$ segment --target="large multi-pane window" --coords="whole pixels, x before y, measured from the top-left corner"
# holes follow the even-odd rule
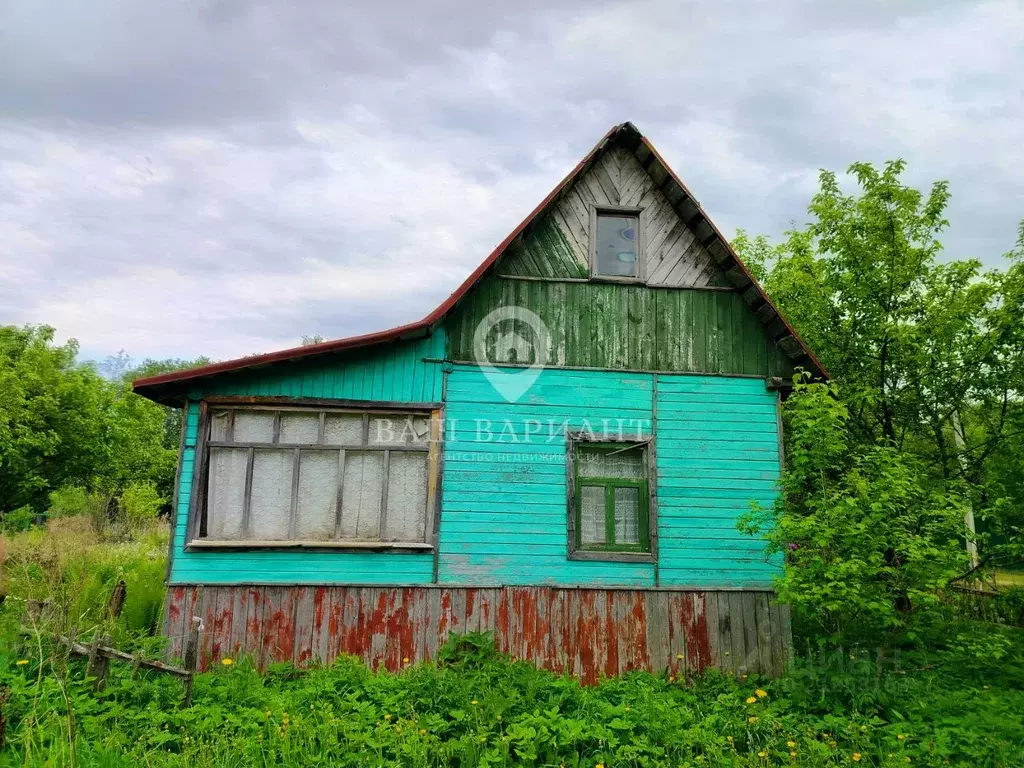
[[[573,487],[570,514],[571,541],[573,553],[630,553],[641,556],[651,554],[649,485],[647,449],[645,444],[574,442],[571,455]]]
[[[430,538],[429,521],[436,486],[437,444],[431,413],[391,413],[279,407],[222,407],[211,405],[208,409],[204,483],[201,500],[201,514],[192,544],[302,542],[427,544]]]

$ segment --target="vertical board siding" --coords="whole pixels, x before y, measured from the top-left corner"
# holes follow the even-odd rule
[[[566,429],[591,428],[600,432],[622,425],[628,434],[651,434],[654,379],[649,375],[545,369],[518,402],[510,403],[497,391],[483,371],[475,366],[456,365],[448,377],[439,562],[440,583],[509,584],[654,585],[654,567],[649,563],[574,561],[567,560]],[[511,370],[507,375],[522,376],[530,374]]]
[[[342,583],[430,583],[433,577],[433,558],[429,552],[400,553],[279,551],[258,550],[186,552],[185,548],[189,508],[192,495],[199,424],[199,398],[215,395],[280,396],[401,402],[413,405],[439,402],[442,397],[442,375],[439,364],[425,362],[423,358],[444,358],[445,336],[440,332],[426,339],[381,348],[372,354],[273,367],[218,379],[201,391],[192,392],[185,406],[186,429],[171,547],[170,584],[187,583],[223,584],[250,581],[257,572],[261,583],[296,584],[333,582]]]
[[[345,353],[335,357],[327,356],[276,365],[215,378],[203,392],[208,396],[223,395],[270,396],[420,403],[440,402],[442,398],[442,375],[439,363],[424,362],[424,358],[438,360],[445,358],[446,341],[443,329],[439,329],[430,336],[422,339],[373,347],[368,350]]]
[[[658,375],[657,392],[656,452],[658,481],[659,583],[664,586],[685,585],[745,586],[767,585],[778,572],[781,559],[765,560],[763,539],[742,535],[735,526],[738,518],[750,510],[752,501],[769,507],[777,496],[780,466],[776,395],[766,389],[763,381],[753,379]]]
[[[652,289],[641,285],[601,283],[527,282],[494,277],[485,279],[447,321],[451,358],[458,361],[481,361],[473,345],[476,328],[490,312],[498,308],[516,306],[534,311],[546,325],[550,339],[549,366],[761,376],[788,376],[793,369],[737,292]],[[488,363],[511,362],[509,349],[499,349],[492,345],[487,351]]]
[[[775,603],[770,593],[759,591],[725,592],[576,589],[545,587],[346,587],[312,586],[274,587],[189,585],[168,589],[163,613],[169,617],[198,616],[202,621],[199,661],[204,669],[227,657],[250,656],[261,669],[274,662],[290,662],[298,666],[330,663],[341,653],[359,656],[368,666],[392,671],[433,658],[452,633],[491,632],[500,651],[556,672],[570,674],[589,684],[636,669],[688,679],[714,666],[735,674],[781,674],[787,662],[791,641],[788,609]],[[167,623],[170,658],[180,657],[187,631],[177,619]]]

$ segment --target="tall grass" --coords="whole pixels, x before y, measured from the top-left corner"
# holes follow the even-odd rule
[[[140,637],[158,635],[163,596],[169,531],[166,522],[154,520],[138,528],[134,540],[104,541],[88,518],[78,516],[53,519],[48,526],[6,536],[0,566],[0,588],[11,608],[41,603],[45,607],[31,613],[45,620],[47,630],[78,637],[87,635],[105,621],[104,613],[109,595],[120,578],[127,583],[127,599],[121,617],[111,629],[116,640],[129,642]]]

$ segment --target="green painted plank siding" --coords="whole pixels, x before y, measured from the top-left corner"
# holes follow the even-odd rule
[[[747,378],[657,375],[656,453],[658,477],[659,583],[664,586],[767,586],[782,564],[777,560],[766,562],[762,541],[739,534],[735,521],[749,510],[752,500],[770,506],[777,494],[780,466],[776,394],[766,390],[764,381]]]
[[[440,582],[458,584],[557,584],[654,586],[654,565],[567,560],[566,451],[564,425],[580,430],[587,422],[593,429],[616,428],[621,418],[624,431],[650,433],[653,401],[653,378],[647,374],[576,371],[549,369],[541,371],[535,384],[516,403],[508,403],[477,366],[456,365],[448,378],[439,567]]]
[[[202,389],[190,393],[191,400],[186,404],[186,432],[172,545],[172,560],[169,582],[217,584],[242,583],[307,584],[315,583],[362,584],[421,584],[433,581],[433,558],[430,552],[402,553],[303,552],[258,550],[185,552],[187,518],[193,485],[200,398],[216,395],[234,395],[326,398],[411,403],[437,403],[442,397],[442,375],[439,364],[424,362],[423,358],[444,358],[445,342],[443,330],[426,339],[379,347],[367,352],[329,358],[322,357],[295,364],[281,364],[246,373],[218,378]]]
[[[776,347],[738,293],[730,291],[652,288],[646,286],[595,282],[577,283],[514,280],[492,277],[484,280],[445,323],[449,333],[449,357],[460,362],[479,361],[473,347],[476,328],[490,312],[501,307],[520,306],[535,312],[546,325],[551,341],[548,365],[607,369],[766,376],[789,375],[792,370],[783,353]],[[487,358],[492,363],[511,362],[491,344]]]
[[[595,430],[614,428],[621,422],[629,433],[639,427],[647,435],[653,416],[654,374],[545,369],[519,402],[508,403],[476,366],[456,365],[449,377],[441,527],[440,580],[447,583],[484,584],[570,584],[654,586],[653,565],[568,560],[564,425],[581,429],[585,421]],[[717,587],[766,586],[779,566],[765,561],[762,542],[740,535],[735,524],[753,500],[769,505],[775,497],[779,471],[778,440],[775,397],[760,379],[658,375],[656,437],[658,484],[659,585]]]
[[[332,356],[320,356],[293,363],[284,363],[216,378],[204,391],[205,395],[238,395],[344,399],[417,403],[440,402],[442,397],[442,374],[438,363],[424,362],[424,358],[441,360],[445,357],[446,341],[444,330],[440,328],[430,336],[422,339],[379,346]]]

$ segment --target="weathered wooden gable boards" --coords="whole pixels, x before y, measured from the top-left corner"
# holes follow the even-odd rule
[[[666,585],[768,586],[782,564],[780,558],[765,559],[763,540],[741,534],[736,525],[738,518],[750,510],[752,501],[769,508],[777,497],[780,467],[777,396],[766,390],[764,380],[732,377],[657,375],[656,387],[657,408],[655,429],[658,484],[659,584]]]
[[[337,355],[275,365],[218,377],[202,392],[202,396],[231,395],[342,399],[388,402],[419,403],[436,403],[442,400],[442,375],[439,364],[427,362],[423,359],[439,360],[445,358],[446,338],[444,328],[439,328],[431,335],[422,339],[391,344]]]
[[[433,658],[452,632],[492,631],[499,650],[554,671],[572,675],[589,684],[639,668],[683,678],[716,666],[728,673],[779,675],[786,667],[791,639],[788,607],[778,605],[768,591],[728,592],[526,587],[209,586],[181,586],[167,590],[164,614],[171,658],[181,656],[191,617],[198,616],[203,623],[199,659],[202,668],[209,668],[225,657],[236,659],[248,654],[261,669],[274,662],[291,662],[299,666],[330,663],[342,653],[360,657],[370,666],[394,671]]]
[[[495,309],[517,305],[535,312],[546,325],[551,344],[547,365],[606,369],[770,376],[788,376],[792,369],[782,352],[776,348],[739,294],[733,292],[653,289],[645,286],[594,282],[582,283],[520,281],[497,278],[486,278],[448,320],[450,358],[459,361],[481,361],[474,347],[474,335],[479,324]],[[508,349],[495,349],[493,333],[486,357],[491,363],[512,362]]]
[[[510,250],[499,269],[502,274],[549,278],[587,278],[589,273],[590,211],[594,206],[641,207],[640,226],[647,281],[653,285],[684,287],[724,286],[729,284],[708,251],[679,217],[666,197],[633,154],[622,147],[612,147],[603,153]]]
[[[621,424],[625,434],[655,434],[657,467],[658,586],[768,586],[779,565],[765,561],[762,541],[740,535],[735,522],[755,501],[768,506],[776,499],[779,462],[775,397],[759,379],[660,375],[649,374],[545,369],[519,401],[510,404],[477,366],[456,365],[447,380],[447,420],[440,539],[440,582],[470,584],[574,584],[655,586],[655,570],[652,564],[568,560],[564,425],[572,429],[617,430]],[[528,375],[513,369],[502,369],[513,375]]]
[[[613,429],[621,422],[626,430],[650,435],[653,411],[653,383],[650,375],[545,369],[518,402],[509,404],[477,366],[456,365],[448,377],[439,564],[439,581],[469,584],[623,584],[653,586],[655,573],[651,564],[567,560],[566,446],[563,422],[577,430],[588,424],[594,429],[602,430],[602,419]],[[530,375],[511,370],[510,375]],[[555,433],[548,441],[549,429]]]
[[[191,552],[185,551],[188,516],[192,493],[199,424],[199,400],[205,397],[230,396],[324,398],[374,402],[400,402],[410,404],[436,404],[442,400],[443,378],[440,364],[424,360],[444,358],[445,344],[444,331],[439,329],[431,338],[384,346],[372,351],[304,362],[271,366],[249,372],[216,378],[205,388],[192,391],[185,407],[186,426],[172,542],[171,583],[257,583],[300,584],[334,582],[341,583],[430,583],[433,577],[433,559],[429,552],[392,553],[247,550]]]

